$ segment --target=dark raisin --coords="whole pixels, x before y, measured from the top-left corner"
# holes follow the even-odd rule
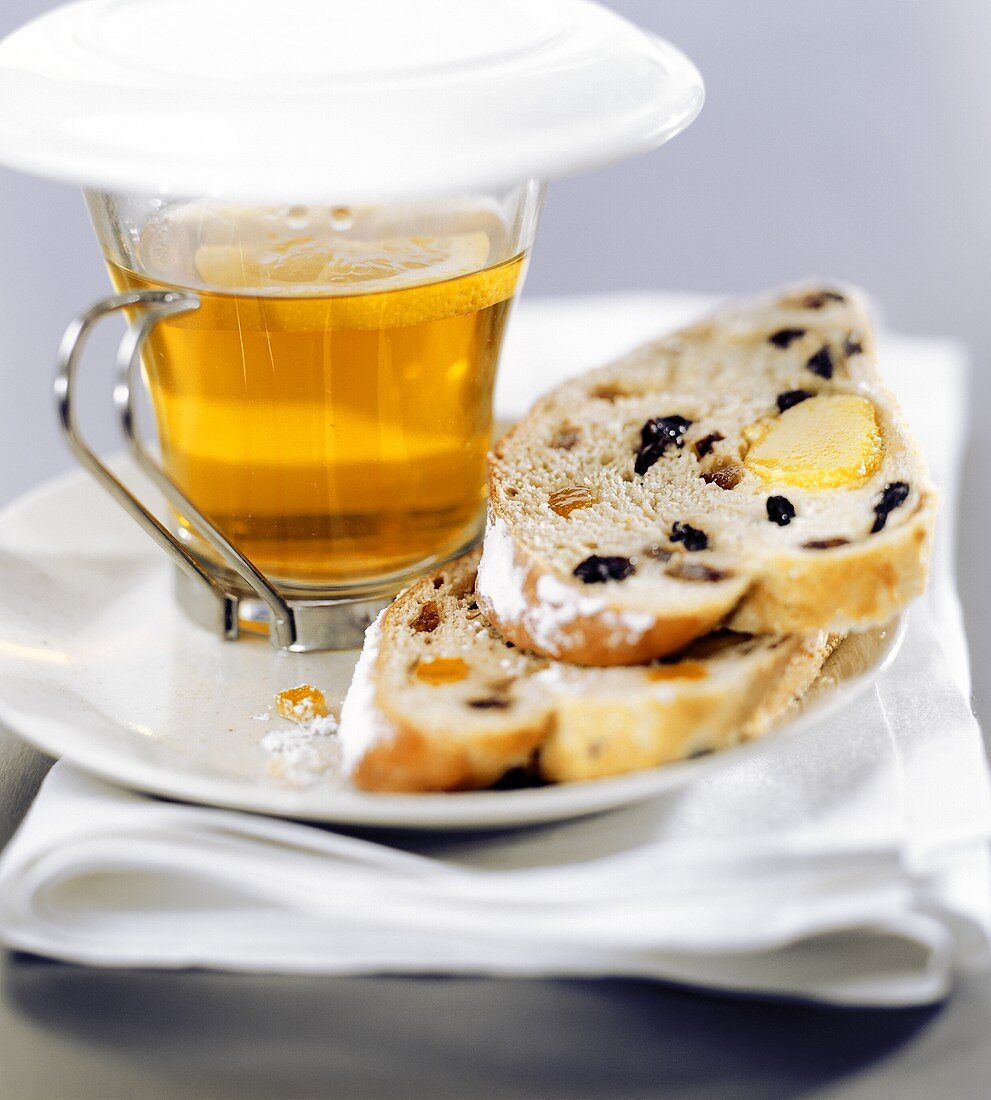
[[[580,437],[580,430],[576,427],[567,424],[560,427],[551,441],[550,446],[555,449],[570,450],[576,445]]]
[[[835,548],[849,544],[850,540],[843,537],[835,537],[826,539],[809,541],[803,544],[803,549],[814,550],[826,550]]]
[[[436,629],[440,621],[440,617],[438,609],[436,605],[433,601],[429,601],[423,605],[415,619],[410,624],[413,630],[418,632],[429,633]]]
[[[715,430],[697,441],[694,445],[695,452],[698,458],[702,458],[708,455],[712,450],[715,443],[724,440],[726,436]]]
[[[674,552],[655,543],[644,548],[642,552],[646,557],[666,563],[674,556]]]
[[[435,590],[439,590],[443,585],[445,581],[445,578],[441,576],[436,576],[433,581],[433,586]]]
[[[508,709],[511,704],[510,700],[497,698],[482,698],[468,701],[468,706],[475,709]]]
[[[864,349],[863,347],[862,338],[858,333],[850,332],[845,336],[843,344],[843,351],[845,356],[850,357],[863,353]]]
[[[766,505],[768,520],[780,526],[787,526],[796,515],[795,507],[785,496],[775,495],[767,498]]]
[[[791,344],[805,335],[807,330],[798,328],[783,328],[773,333],[768,337],[768,341],[776,347],[784,349],[788,348]]]
[[[809,390],[797,389],[784,392],[778,395],[776,401],[779,412],[783,413],[798,404],[814,396]]]
[[[709,484],[716,484],[720,489],[731,490],[739,484],[743,476],[744,468],[738,464],[733,463],[720,466],[713,470],[706,471],[701,474],[702,480]]]
[[[642,475],[654,465],[670,445],[680,449],[684,447],[683,435],[693,422],[679,415],[653,418],[647,421],[641,430],[641,445],[636,455],[634,469],[636,474]]]
[[[705,532],[686,523],[676,523],[673,526],[669,537],[672,542],[683,544],[685,549],[690,552],[707,550],[709,545],[708,537]]]
[[[834,364],[831,352],[828,346],[824,346],[809,358],[806,363],[806,367],[815,374],[826,379],[832,378],[834,369]]]
[[[715,583],[727,579],[732,575],[728,572],[715,569],[699,562],[680,560],[671,564],[666,573],[676,579],[694,582]]]
[[[905,481],[886,484],[879,500],[874,507],[875,519],[870,533],[877,533],[885,527],[889,513],[903,505],[908,497],[910,490],[909,486]]]
[[[640,448],[636,454],[634,468],[634,472],[639,475],[645,474],[660,458],[663,454],[665,449],[664,445],[651,443]]]
[[[809,309],[822,309],[830,302],[841,303],[846,301],[845,296],[833,290],[824,289],[807,294],[801,301],[803,307]]]
[[[586,584],[603,583],[612,580],[623,580],[635,572],[635,567],[630,559],[616,556],[606,556],[592,555],[577,565],[572,573]]]
[[[641,438],[643,443],[654,442],[663,442],[683,447],[684,443],[681,437],[688,428],[692,425],[693,421],[679,415],[652,418],[646,422],[641,430]]]

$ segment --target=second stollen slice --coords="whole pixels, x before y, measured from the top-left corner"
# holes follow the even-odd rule
[[[477,584],[478,604],[506,639],[541,655],[588,665],[636,664],[672,653],[720,624],[753,634],[843,633],[883,624],[924,588],[937,502],[923,458],[874,365],[874,345],[863,297],[852,289],[803,285],[737,304],[605,367],[570,380],[545,397],[497,444],[491,458],[489,519]]]
[[[821,634],[788,638],[754,637],[723,631],[706,636],[675,657],[636,668],[589,669],[555,662],[522,651],[503,640],[483,618],[474,597],[477,549],[457,559],[405,590],[371,627],[342,711],[339,736],[346,770],[357,787],[372,791],[434,792],[486,788],[519,768],[550,782],[594,779],[643,769],[725,748],[762,735],[779,723],[812,682],[838,639]]]

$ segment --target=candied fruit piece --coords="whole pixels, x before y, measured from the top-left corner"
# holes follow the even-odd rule
[[[578,427],[568,424],[564,424],[558,430],[550,442],[551,447],[568,451],[572,449],[579,441],[582,433]]]
[[[458,682],[465,679],[469,672],[469,667],[465,661],[459,658],[437,658],[433,659],[422,659],[417,662],[413,671],[414,676],[420,681],[433,685],[438,685]]]
[[[669,562],[674,555],[674,551],[662,546],[658,543],[653,543],[644,547],[642,554],[646,557],[664,563]]]
[[[678,554],[679,560],[673,561],[666,571],[667,575],[676,579],[690,582],[717,583],[732,576],[731,572],[716,569],[699,562],[683,560],[684,555]]]
[[[695,452],[698,458],[704,458],[711,452],[715,443],[722,441],[726,438],[720,431],[713,431],[696,442],[694,446]]]
[[[837,548],[842,546],[849,545],[850,540],[844,537],[833,537],[829,538],[809,541],[802,544],[804,549],[813,550],[825,550]]]
[[[418,633],[429,633],[434,631],[440,623],[440,615],[436,603],[432,600],[425,603],[410,624],[411,628]]]
[[[621,387],[613,383],[604,383],[596,386],[590,392],[590,396],[594,398],[607,401],[611,403],[621,398],[629,396],[628,392]]]
[[[741,482],[745,467],[737,463],[727,463],[714,468],[701,474],[702,480],[709,484],[715,484],[723,490],[732,490]]]
[[[647,670],[648,679],[655,681],[687,680],[696,681],[706,678],[707,673],[705,666],[698,661],[690,660],[681,660],[670,664],[662,663],[650,666]]]
[[[275,695],[276,712],[282,717],[288,720],[302,724],[308,723],[319,717],[326,717],[329,712],[324,694],[318,689],[308,684],[304,684],[280,692]]]
[[[744,460],[746,467],[767,482],[776,482],[812,490],[863,485],[877,470],[883,458],[884,446],[873,403],[863,397],[847,394],[814,397],[794,406],[775,419],[765,422]]]
[[[567,518],[573,511],[591,506],[596,503],[597,498],[588,487],[566,487],[552,493],[548,499],[548,504],[551,510],[561,517]]]

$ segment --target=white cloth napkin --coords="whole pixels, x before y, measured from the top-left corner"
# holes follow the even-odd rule
[[[967,654],[951,572],[955,488],[962,444],[966,380],[964,356],[949,342],[889,339],[882,349],[890,379],[926,446],[944,493],[942,531],[930,593],[913,608],[901,653],[867,696],[803,735],[765,741],[756,752],[689,787],[635,807],[575,822],[490,835],[414,835],[365,838],[240,813],[168,803],[114,788],[57,764],[0,865],[0,936],[12,947],[90,964],[342,973],[377,972],[645,976],[744,992],[783,994],[849,1004],[904,1005],[929,1002],[947,994],[955,970],[985,958],[991,933],[987,840],[991,833],[991,789],[979,730],[970,712]],[[532,304],[516,320],[500,402],[508,411],[564,373],[605,357],[697,311],[699,300],[641,296]]]

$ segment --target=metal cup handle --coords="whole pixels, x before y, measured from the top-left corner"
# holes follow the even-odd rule
[[[75,457],[171,559],[185,575],[208,590],[217,607],[216,629],[229,641],[239,637],[239,594],[228,590],[193,557],[175,536],[147,509],[84,441],[75,413],[78,368],[91,330],[105,317],[135,307],[142,311],[137,323],[129,327],[118,349],[114,400],[123,437],[143,472],[176,510],[184,515],[196,532],[270,609],[269,638],[275,648],[296,650],[314,648],[300,642],[295,611],[249,559],[228,540],[179,489],[139,438],[134,406],[143,344],[154,327],[166,318],[199,308],[199,299],[190,292],[149,290],[129,291],[103,300],[72,321],[65,333],[58,352],[55,396],[63,432]]]

